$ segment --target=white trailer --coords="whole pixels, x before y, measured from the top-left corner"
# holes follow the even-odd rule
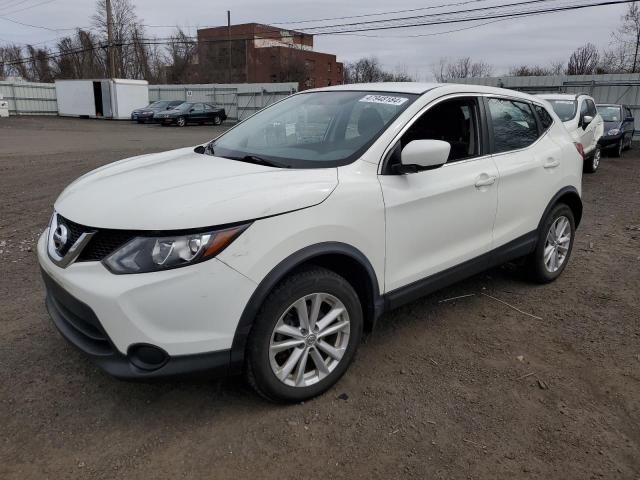
[[[130,119],[131,111],[149,104],[148,82],[144,80],[112,79],[96,79],[94,80],[56,80],[55,82],[58,110],[59,116],[69,116],[91,118]]]

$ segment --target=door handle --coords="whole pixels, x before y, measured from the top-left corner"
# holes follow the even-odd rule
[[[545,169],[555,168],[559,166],[560,165],[560,161],[559,160],[552,157],[549,157],[545,163],[544,166]]]
[[[478,188],[489,186],[495,183],[497,177],[493,175],[489,175],[485,173],[483,173],[478,177],[476,178],[475,187]]]

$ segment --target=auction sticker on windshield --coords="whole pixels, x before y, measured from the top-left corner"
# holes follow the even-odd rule
[[[404,97],[389,96],[383,95],[371,95],[367,95],[358,101],[361,101],[359,102],[378,103],[398,106],[403,104],[409,99]]]

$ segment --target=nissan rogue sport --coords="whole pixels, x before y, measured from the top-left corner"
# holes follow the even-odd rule
[[[555,280],[566,268],[582,213],[581,192],[582,155],[557,116],[544,100],[515,91],[468,85],[405,83],[386,83],[330,87],[298,93],[265,109],[204,145],[118,161],[82,176],[65,189],[55,203],[50,225],[38,242],[38,255],[46,287],[48,312],[60,333],[110,374],[123,379],[148,379],[191,372],[244,374],[251,385],[267,399],[298,402],[324,392],[342,376],[353,359],[364,331],[370,331],[382,313],[478,272],[515,259],[523,259],[531,278],[541,283]]]
[[[588,173],[595,173],[599,166],[602,154],[600,141],[604,133],[604,123],[602,117],[598,112],[593,98],[585,94],[541,94],[540,97],[548,101],[574,140],[582,145],[584,156],[584,171]]]

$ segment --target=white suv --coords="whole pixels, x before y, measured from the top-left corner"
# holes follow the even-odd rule
[[[92,357],[106,371],[120,378],[150,378],[199,371],[244,374],[259,393],[272,400],[299,401],[321,393],[337,381],[351,363],[364,331],[370,330],[383,312],[492,266],[523,257],[533,278],[544,283],[556,279],[567,265],[582,212],[581,193],[582,157],[559,119],[540,99],[512,91],[487,87],[448,84],[386,83],[334,87],[301,92],[265,109],[205,145],[133,158],[107,165],[76,180],[58,197],[50,226],[39,240],[38,255],[46,285],[48,312],[64,337]]]
[[[601,157],[601,148],[599,142],[604,133],[604,122],[597,110],[594,99],[586,94],[541,94],[540,97],[548,101],[557,115],[562,121],[575,142],[581,144],[584,150],[584,172],[593,173],[598,169]]]

